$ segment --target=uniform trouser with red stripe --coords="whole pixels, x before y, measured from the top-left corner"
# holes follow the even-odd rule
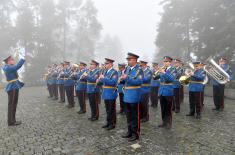
[[[16,121],[15,114],[16,116],[16,110],[18,102],[19,91],[18,89],[14,89],[12,90],[7,92],[8,94],[8,125],[14,124]]]
[[[174,88],[174,93],[173,106],[173,111],[180,111],[180,88]]]
[[[116,101],[115,99],[113,100],[104,100],[105,104],[106,111],[107,117],[106,116],[107,124],[107,125],[112,126],[110,125],[115,126],[116,124]]]
[[[204,92],[205,91],[201,92],[201,107],[205,106],[204,105]]]
[[[53,97],[56,99],[58,99],[58,88],[57,84],[52,84],[52,89]]]
[[[47,87],[49,94],[50,97],[53,97],[52,84],[47,84]]]
[[[133,134],[139,137],[140,133],[140,120],[139,107],[139,103],[125,103],[126,105],[126,113],[128,128],[128,134],[133,135]]]
[[[97,99],[96,98],[97,96],[96,95],[98,94],[94,93],[88,93],[88,97],[91,111],[91,118],[95,118],[98,119],[99,117],[99,109],[98,104],[99,104]]]
[[[77,95],[80,108],[80,111],[86,112],[86,102],[85,104],[86,98],[86,90],[78,90],[80,91],[76,91]]]
[[[62,84],[58,84],[59,91],[60,97],[60,101],[65,102],[65,94],[64,85]]]
[[[201,104],[202,99],[201,98],[202,92],[189,92],[189,96],[190,110],[190,114],[195,114],[195,110],[196,112],[196,113],[200,115],[201,111],[201,107],[202,103]]]
[[[151,87],[150,98],[151,102],[151,106],[153,107],[157,107],[158,105],[158,93],[159,87]]]
[[[180,98],[179,101],[180,99],[180,104],[183,103],[184,97],[184,86],[182,85],[181,84],[180,88],[179,92],[180,90],[179,97]]]
[[[124,94],[123,93],[119,93],[120,109],[121,114],[123,111],[125,114],[125,107],[124,98]]]
[[[219,85],[213,85],[213,96],[214,104],[217,109],[224,109],[224,95],[225,85],[221,85],[221,84]]]
[[[140,104],[140,119],[146,119],[147,122],[149,119],[149,93],[145,93],[141,95]]]
[[[172,122],[172,110],[173,100],[173,96],[160,96],[161,113],[163,124],[164,125],[170,124],[171,126]]]
[[[74,86],[65,86],[65,88],[64,86],[65,90],[68,102],[70,106],[74,106],[75,102],[74,101]]]

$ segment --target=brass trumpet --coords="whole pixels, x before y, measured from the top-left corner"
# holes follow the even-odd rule
[[[152,77],[153,77],[154,80],[159,74],[160,70],[164,70],[168,67],[167,66],[163,66],[159,68],[157,68],[159,69],[155,71]]]

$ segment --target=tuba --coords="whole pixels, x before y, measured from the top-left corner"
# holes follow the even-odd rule
[[[204,69],[205,72],[211,77],[219,83],[222,84],[226,84],[229,80],[230,77],[228,73],[223,70],[213,59],[214,58],[209,57],[206,61],[207,62],[207,66],[206,64],[203,69]]]

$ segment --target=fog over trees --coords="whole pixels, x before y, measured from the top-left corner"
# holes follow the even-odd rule
[[[24,81],[31,81],[40,80],[45,71],[46,66],[53,63],[59,63],[65,60],[69,60],[73,63],[77,63],[80,61],[89,61],[95,58],[102,63],[104,57],[109,57],[114,59],[118,62],[125,62],[125,53],[130,52],[125,50],[122,44],[122,39],[116,34],[112,32],[104,33],[102,23],[98,17],[98,10],[93,0],[0,0],[0,56],[1,60],[10,54],[18,58],[17,50],[24,47],[27,61],[24,67]],[[153,52],[142,49],[141,58],[153,58],[148,61],[155,61],[159,62],[164,55],[169,55],[175,58],[182,58],[185,62],[190,61],[194,58],[203,61],[210,56],[217,58],[223,56],[229,58],[231,64],[234,64],[235,56],[235,0],[158,0],[159,4],[163,9],[160,14],[160,23],[145,25],[146,23],[141,24],[146,30],[149,25],[156,30],[156,40],[151,39],[152,46],[154,43],[157,49]],[[4,76],[0,73],[0,82]],[[144,40],[149,38],[138,36]],[[131,5],[122,7],[127,7],[131,10]],[[129,23],[119,23],[124,26]],[[148,3],[146,0],[140,3]],[[148,11],[148,7],[144,10]],[[155,18],[159,18],[157,14]]]

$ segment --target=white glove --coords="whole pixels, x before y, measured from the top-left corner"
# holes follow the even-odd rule
[[[20,48],[22,49],[19,49],[18,53],[19,51],[19,58],[21,59],[25,59],[25,48]]]

